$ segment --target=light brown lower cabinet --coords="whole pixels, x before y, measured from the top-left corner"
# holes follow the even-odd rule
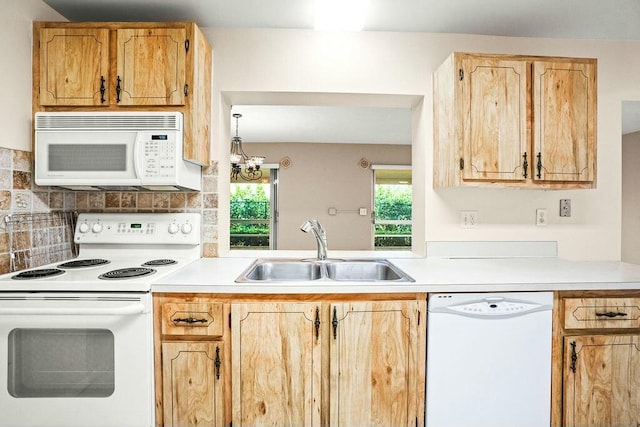
[[[562,350],[562,390],[562,425],[566,427],[636,427],[640,425],[640,331],[637,326],[640,319],[640,298],[636,295],[623,295],[615,297],[602,293],[594,293],[589,297],[563,298],[559,324]]]
[[[564,425],[574,427],[598,426],[605,427],[616,426],[621,427],[625,426],[634,427],[640,425],[640,355],[640,336],[616,335],[565,337],[564,399]]]
[[[232,366],[232,406],[233,426],[382,426],[422,426],[424,417],[424,361],[426,333],[424,322],[426,295],[423,299],[395,301],[299,302],[270,302],[236,303],[231,304]]]
[[[319,316],[319,305],[312,303],[245,303],[232,305],[232,409],[234,426],[319,426],[321,397],[321,361],[319,329],[316,336],[314,322]]]
[[[167,342],[162,344],[163,372],[163,393],[164,427],[215,427],[224,425],[224,415],[223,382],[221,376],[221,360],[223,353],[222,342]]]
[[[156,401],[156,427],[217,427],[228,426],[226,411],[227,400],[225,394],[228,371],[228,350],[225,340],[228,329],[225,312],[228,314],[228,305],[216,300],[204,294],[156,294],[154,298],[154,322]]]

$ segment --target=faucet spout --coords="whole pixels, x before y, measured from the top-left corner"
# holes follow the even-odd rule
[[[317,220],[313,219],[314,220],[309,220],[302,224],[300,228],[303,232],[307,233],[311,231],[316,238],[317,248],[317,259],[321,261],[326,260],[327,256],[327,243],[326,232],[323,227]]]

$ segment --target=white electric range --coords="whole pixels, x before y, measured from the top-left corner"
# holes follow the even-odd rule
[[[16,273],[0,275],[0,292],[15,291],[40,292],[44,291],[87,292],[105,291],[140,292],[151,291],[151,282],[182,267],[186,264],[200,257],[200,215],[195,213],[87,213],[79,215],[73,240],[79,245],[79,254],[77,258],[68,262],[56,263]]]
[[[73,260],[0,276],[0,424],[16,427],[154,427],[153,358],[153,334],[151,282],[187,265],[200,257],[200,215],[192,213],[130,214],[116,213],[89,213],[79,215],[73,240],[79,245],[79,256]]]

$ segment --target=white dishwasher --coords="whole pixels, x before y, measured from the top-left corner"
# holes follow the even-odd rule
[[[428,336],[426,390],[426,427],[546,427],[550,426],[552,319],[553,294],[549,292],[510,292],[506,293],[435,294],[429,295],[427,332]]]

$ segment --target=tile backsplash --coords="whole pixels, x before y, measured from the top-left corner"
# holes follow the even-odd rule
[[[16,230],[5,222],[6,216],[32,213],[61,212],[199,212],[202,216],[202,239],[203,255],[207,257],[216,257],[218,253],[218,225],[217,162],[213,162],[209,167],[203,168],[202,184],[203,192],[159,192],[103,191],[97,192],[64,190],[56,187],[42,187],[35,185],[32,173],[33,169],[32,152],[0,148],[0,232],[0,274],[24,267],[24,263],[12,261],[12,252],[11,245],[18,236],[21,240],[21,249],[38,247],[42,234],[46,233],[49,239],[65,240],[64,232],[64,229],[56,225],[28,235],[11,236]],[[29,267],[33,267],[47,263],[34,259]]]

